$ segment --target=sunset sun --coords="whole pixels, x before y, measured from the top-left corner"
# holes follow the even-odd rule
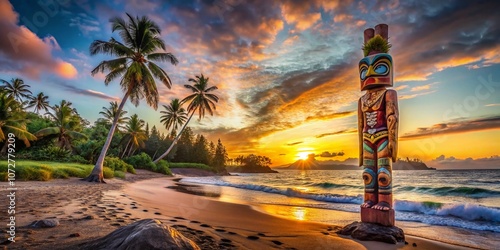
[[[297,158],[300,160],[305,160],[309,157],[307,156],[313,152],[306,151],[304,152],[300,152],[297,154]]]

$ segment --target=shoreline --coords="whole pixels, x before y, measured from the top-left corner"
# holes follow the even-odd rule
[[[1,242],[9,249],[66,249],[73,248],[84,242],[104,236],[119,228],[135,221],[148,218],[157,219],[175,229],[198,244],[203,249],[263,249],[267,248],[290,249],[322,249],[334,246],[338,249],[469,249],[432,240],[407,235],[408,246],[401,243],[394,245],[378,242],[363,242],[334,234],[338,226],[311,222],[291,220],[261,212],[249,205],[219,201],[213,198],[181,192],[167,187],[176,186],[175,177],[167,177],[163,175],[140,170],[137,175],[127,175],[127,180],[113,179],[107,180],[108,184],[99,184],[83,182],[76,178],[43,182],[15,182],[18,188],[16,213],[16,243],[7,244],[5,237]],[[33,220],[55,218],[61,223],[57,226],[52,228],[31,228],[27,227]],[[0,213],[0,220],[7,221],[6,211]],[[7,202],[5,194],[0,199],[1,204]],[[7,183],[1,183],[2,190],[6,190]],[[6,238],[6,226],[1,230]],[[417,243],[417,248],[413,247],[411,243]]]

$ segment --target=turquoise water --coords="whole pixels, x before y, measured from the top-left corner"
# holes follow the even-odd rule
[[[397,223],[420,223],[417,225],[444,226],[461,230],[470,230],[470,234],[479,233],[490,234],[497,238],[500,234],[500,170],[450,170],[448,171],[394,171],[393,188]],[[283,211],[292,207],[309,208],[315,211],[316,216],[308,216],[308,220],[326,223],[339,224],[339,219],[332,216],[327,216],[328,211],[341,211],[359,213],[359,206],[362,202],[363,188],[361,176],[362,171],[339,171],[319,170],[309,171],[289,170],[274,174],[238,174],[238,176],[208,177],[190,177],[184,178],[180,181],[207,185],[221,194],[220,199],[230,201],[238,200],[249,204],[281,207]],[[428,238],[436,238],[431,235],[423,234]]]

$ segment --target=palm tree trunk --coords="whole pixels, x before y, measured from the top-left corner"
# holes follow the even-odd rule
[[[132,150],[134,150],[134,144],[132,143],[128,151],[127,157],[128,156],[129,158],[132,154],[133,153]]]
[[[130,139],[129,141],[126,145],[126,147],[125,147],[121,156],[122,159],[124,157],[131,142]]]
[[[111,127],[108,133],[108,135],[105,143],[102,149],[99,157],[90,175],[83,179],[81,179],[85,181],[94,182],[105,183],[103,175],[103,165],[106,154],[108,149],[110,145],[115,131],[118,124],[119,117],[120,113],[124,106],[129,96],[129,95],[128,91],[124,96],[118,108],[118,111],[115,116]]]
[[[172,143],[165,153],[164,153],[155,160],[153,161],[155,164],[159,162],[162,159],[168,155],[180,138],[181,135],[183,131],[186,127],[189,122],[193,116],[195,112],[195,110],[193,110],[187,121],[184,124],[180,131],[177,135]]]

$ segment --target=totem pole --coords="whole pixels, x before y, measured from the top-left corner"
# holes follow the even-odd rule
[[[361,207],[361,222],[377,223],[387,226],[394,226],[394,216],[392,189],[392,162],[396,162],[398,139],[398,103],[396,91],[391,89],[385,89],[393,86],[393,63],[392,58],[388,53],[391,46],[388,42],[388,24],[379,24],[374,28],[365,29],[363,51],[365,56],[359,63],[361,90],[367,92],[359,99],[358,106],[359,156],[359,166],[363,166],[364,194],[364,201]]]

